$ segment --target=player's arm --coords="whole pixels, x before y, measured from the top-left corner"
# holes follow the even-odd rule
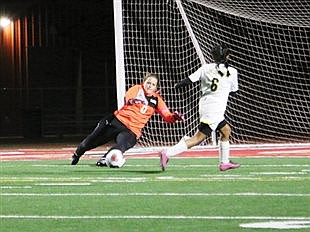
[[[232,69],[231,72],[232,70],[231,76],[232,80],[231,91],[229,95],[233,97],[235,97],[239,89],[238,80],[238,73],[236,69]]]
[[[178,89],[185,86],[189,85],[200,80],[200,78],[208,67],[207,65],[203,65],[188,77],[182,80],[176,84],[175,85],[174,87],[177,89]]]
[[[191,80],[192,79],[189,79],[188,77],[184,79],[174,85],[175,88],[178,89],[185,86],[189,85],[193,83]]]
[[[165,103],[160,96],[158,99],[158,103],[157,107],[156,112],[159,113],[164,120],[165,122],[170,123],[174,123],[178,121],[185,121],[185,118],[182,113],[181,113],[177,111],[173,112],[174,113],[170,112],[170,111]]]
[[[233,97],[235,97],[236,96],[238,91],[233,91],[235,92],[230,92],[229,95]]]

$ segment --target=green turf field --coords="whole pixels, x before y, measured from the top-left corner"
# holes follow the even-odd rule
[[[4,161],[0,162],[1,180],[1,232],[26,231],[57,231],[61,232],[74,231],[87,231],[91,232],[100,231],[170,231],[218,231],[284,231],[279,229],[269,229],[245,228],[240,226],[249,223],[258,223],[275,222],[289,226],[294,225],[302,228],[293,230],[300,232],[310,231],[310,158],[239,158],[233,160],[242,164],[241,168],[224,172],[217,171],[217,158],[174,159],[170,161],[167,171],[161,173],[158,159],[127,159],[126,165],[122,169],[99,168],[94,165],[96,159],[82,159],[77,166],[69,165],[70,161]]]

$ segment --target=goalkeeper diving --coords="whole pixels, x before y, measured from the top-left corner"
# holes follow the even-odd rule
[[[100,120],[95,128],[77,147],[72,157],[71,165],[76,165],[83,154],[87,151],[114,140],[116,144],[110,148],[96,163],[97,166],[122,167],[125,163],[125,159],[123,153],[134,146],[142,134],[142,130],[151,117],[155,113],[159,113],[165,122],[170,123],[175,123],[179,121],[184,121],[184,116],[177,111],[171,112],[158,92],[158,88],[160,80],[159,75],[152,73],[146,73],[143,80],[142,84],[135,85],[128,89],[125,95],[125,103],[123,107],[112,114],[110,114]]]

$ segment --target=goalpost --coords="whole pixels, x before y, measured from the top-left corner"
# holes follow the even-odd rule
[[[118,107],[122,107],[125,91],[132,85],[141,83],[143,76],[146,72],[154,72],[159,74],[161,78],[161,94],[171,110],[177,110],[185,114],[186,123],[168,124],[164,122],[159,115],[154,115],[143,131],[143,135],[139,141],[140,146],[167,146],[175,144],[185,135],[192,136],[195,132],[199,123],[198,102],[200,95],[199,82],[180,90],[173,89],[175,83],[187,77],[201,66],[202,62],[211,62],[210,50],[215,44],[224,43],[232,50],[232,59],[231,63],[239,72],[239,90],[237,96],[229,99],[226,117],[233,129],[231,139],[233,144],[288,143],[310,143],[310,22],[309,2],[305,0],[279,1],[246,1],[170,0],[114,0],[116,61],[117,77]],[[205,142],[211,142],[210,138]]]

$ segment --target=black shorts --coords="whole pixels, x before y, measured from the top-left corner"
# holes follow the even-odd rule
[[[212,131],[212,130],[209,125],[210,124],[208,124],[201,122],[198,127],[198,130],[204,134],[208,137],[211,135]],[[226,120],[224,120],[220,122],[217,127],[216,130],[217,131],[224,127],[227,123]]]

